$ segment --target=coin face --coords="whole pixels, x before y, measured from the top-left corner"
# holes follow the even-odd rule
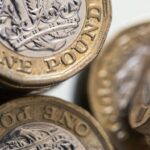
[[[144,67],[146,63],[145,59],[150,52],[150,50],[145,45],[143,41],[144,37],[146,39],[150,32],[150,23],[145,23],[130,28],[122,32],[116,37],[112,41],[103,53],[93,64],[90,71],[89,80],[88,90],[89,96],[89,101],[91,109],[96,118],[100,121],[103,126],[108,132],[117,149],[130,150],[137,149],[135,150],[146,149],[145,144],[141,135],[137,135],[132,131],[129,130],[130,126],[128,126],[128,112],[127,107],[133,95],[136,90],[136,87],[141,78]]]
[[[106,36],[111,20],[111,9],[109,0],[39,0],[0,0],[0,23],[0,67],[2,71],[0,74],[2,82],[12,87],[36,88],[48,85],[52,83],[64,80],[76,73],[89,63],[93,59],[94,59],[101,48]]]
[[[15,2],[10,1],[2,0],[2,5],[1,20],[3,21],[1,27],[1,43],[14,52],[21,54],[25,56],[34,57],[42,57],[48,56],[52,54],[52,52],[56,52],[62,49],[62,51],[70,45],[79,35],[83,27],[86,15],[86,4],[85,0],[81,1],[82,0],[65,0],[67,1],[59,0],[29,0],[31,1],[25,0],[22,1],[18,0],[13,1]]]
[[[21,98],[0,106],[0,121],[1,119],[0,128],[0,150],[23,150],[27,149],[34,150],[45,150],[47,149],[56,150],[113,150],[110,143],[102,128],[100,126],[89,114],[80,108],[72,104],[67,103],[53,97],[36,96],[32,97]]]

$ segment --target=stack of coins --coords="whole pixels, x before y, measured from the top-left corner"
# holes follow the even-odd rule
[[[111,23],[111,5],[110,0],[0,0],[0,82],[1,86],[0,115],[0,150],[142,150],[150,150],[150,58],[150,22],[146,22],[129,28],[123,31],[112,40],[99,56],[98,55],[103,46],[105,40]],[[50,90],[52,86],[58,84],[74,75],[87,66],[87,65],[98,56],[91,66],[89,73],[87,93],[89,108],[88,111],[74,104],[69,103],[61,99],[50,96],[40,96],[46,90]]]
[[[70,77],[82,69],[96,57],[102,47],[110,25],[111,19],[111,8],[109,0],[43,0],[0,0],[0,36],[1,40],[0,47],[0,81],[3,86],[13,88],[20,93],[23,91],[28,91],[49,87]],[[40,96],[36,95],[37,96],[30,96],[6,102],[1,100],[4,104],[0,106],[0,150],[84,150],[114,150],[107,135],[101,126],[89,113],[77,106],[66,102],[57,98]],[[5,93],[5,98],[10,100],[10,94],[8,89]],[[11,95],[14,97],[18,95]]]

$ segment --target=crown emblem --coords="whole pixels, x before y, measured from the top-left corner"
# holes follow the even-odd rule
[[[0,33],[1,41],[6,44],[14,50],[17,51],[23,51],[27,49],[30,50],[37,51],[48,50],[55,51],[60,49],[65,46],[67,38],[71,35],[75,33],[79,25],[80,20],[79,13],[81,5],[81,0],[65,0],[67,1],[59,0],[6,0],[0,0]]]
[[[33,150],[37,149],[38,150],[48,150],[46,149],[55,150],[62,150],[66,149],[69,150],[76,149],[76,148],[78,144],[71,138],[73,137],[69,135],[64,132],[61,128],[53,126],[43,126],[46,127],[42,129],[43,125],[42,127],[35,124],[36,128],[34,127],[25,127],[16,129],[10,133],[9,133],[8,137],[4,138],[0,144],[0,149],[3,150],[26,150],[28,149]]]

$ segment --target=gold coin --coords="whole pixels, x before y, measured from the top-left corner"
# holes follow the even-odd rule
[[[134,131],[130,130],[130,126],[128,126],[128,121],[129,113],[127,107],[136,89],[137,84],[141,77],[143,71],[143,67],[146,65],[145,58],[150,51],[146,48],[143,48],[144,44],[143,39],[150,35],[150,23],[149,22],[141,24],[132,27],[125,30],[115,37],[109,45],[93,64],[90,71],[89,82],[88,86],[89,100],[90,106],[92,111],[94,115],[99,121],[107,131],[117,149],[126,150],[132,150],[134,149],[139,150],[147,148],[144,140],[143,139],[142,135],[137,135]]]
[[[109,0],[43,0],[14,0],[13,2],[9,0],[3,0],[0,4],[0,35],[1,39],[0,48],[0,79],[2,83],[8,86],[19,88],[38,88],[48,86],[53,83],[56,83],[64,80],[72,76],[83,68],[97,56],[102,46],[106,37],[111,21],[111,5]]]
[[[57,98],[52,97],[36,96],[28,97],[17,99],[5,104],[0,106],[0,149],[14,150],[37,149],[43,150],[47,149],[54,150],[58,149],[75,150],[113,150],[113,149],[104,131],[97,121],[87,112],[79,107],[69,103],[63,101]]]

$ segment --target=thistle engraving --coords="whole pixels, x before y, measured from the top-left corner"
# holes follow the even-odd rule
[[[17,52],[25,51],[26,49],[32,51],[56,51],[62,49],[66,44],[68,39],[72,35],[79,31],[78,30],[81,19],[79,13],[82,4],[81,0],[24,0],[0,0],[0,33],[1,41],[4,45]]]
[[[55,125],[46,123],[28,123],[30,124],[23,125],[15,129],[11,132],[9,133],[1,140],[0,145],[0,150],[85,150],[81,144],[77,139],[76,137],[71,134],[71,133],[64,129]]]

